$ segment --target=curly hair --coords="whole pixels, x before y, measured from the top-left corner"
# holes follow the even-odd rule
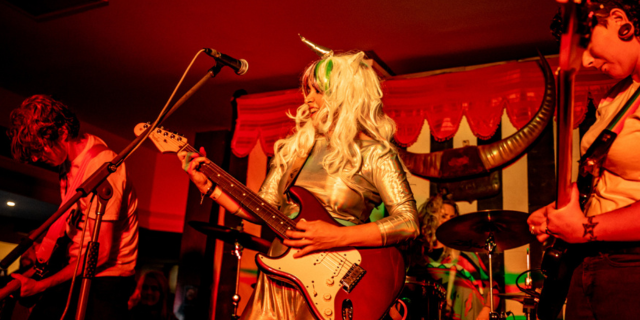
[[[418,219],[421,223],[421,231],[423,244],[429,253],[431,252],[436,242],[436,230],[440,224],[440,215],[442,207],[446,204],[451,205],[454,209],[456,218],[459,214],[459,209],[456,203],[445,195],[439,193],[430,198],[418,208]]]
[[[608,27],[607,19],[610,15],[611,10],[617,8],[623,10],[634,27],[635,33],[634,31],[635,36],[640,36],[640,1],[636,0],[592,0],[587,2],[583,15],[584,22],[594,28],[597,23]],[[562,24],[561,12],[558,12],[552,21],[550,28],[551,28],[551,32],[558,41],[562,33],[563,23]],[[592,21],[586,21],[590,15],[591,17]]]
[[[13,110],[10,115],[11,125],[7,132],[7,134],[11,140],[11,150],[14,158],[24,162],[28,162],[32,161],[32,156],[42,152],[45,146],[49,146],[53,141],[57,140],[61,129],[66,128],[70,138],[76,138],[79,132],[80,124],[78,119],[72,111],[64,104],[46,95],[34,95],[24,100],[19,108]]]
[[[351,183],[352,177],[360,170],[363,160],[356,139],[360,131],[384,146],[381,156],[393,150],[390,142],[396,130],[395,122],[382,111],[382,91],[379,79],[371,67],[364,62],[364,52],[341,54],[313,62],[306,70],[302,78],[302,90],[305,96],[314,88],[324,96],[324,104],[312,119],[308,104],[304,104],[299,107],[295,116],[289,115],[296,123],[294,133],[288,137],[277,141],[274,146],[275,154],[271,167],[284,169],[296,158],[305,154],[312,146],[317,136],[325,136],[328,140],[329,152],[323,160],[323,166],[330,175],[338,175],[342,181],[357,192],[361,192],[356,184]]]

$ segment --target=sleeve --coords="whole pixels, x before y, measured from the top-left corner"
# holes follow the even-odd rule
[[[415,239],[419,234],[419,226],[417,218],[417,211],[414,198],[404,170],[396,152],[390,152],[375,160],[372,166],[373,170],[373,182],[377,190],[389,213],[388,217],[375,221],[381,233],[383,245],[392,245],[408,239]]]
[[[283,174],[282,168],[276,168],[272,166],[268,173],[263,183],[258,192],[259,196],[269,203],[279,208],[282,204],[282,198],[278,191],[278,186],[281,178]]]

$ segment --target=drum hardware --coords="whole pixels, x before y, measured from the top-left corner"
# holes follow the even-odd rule
[[[230,253],[237,257],[237,265],[235,285],[235,291],[232,297],[232,303],[234,307],[233,315],[231,315],[232,319],[239,319],[240,315],[237,314],[239,304],[241,300],[241,296],[239,294],[239,281],[243,249],[246,248],[260,252],[265,253],[267,252],[271,244],[269,241],[251,235],[242,231],[242,225],[240,225],[238,229],[234,229],[199,221],[189,221],[188,224],[195,229],[200,232],[225,242],[233,244],[234,248]]]
[[[439,282],[432,280],[419,278],[415,276],[406,276],[405,285],[402,294],[402,298],[398,300],[404,307],[404,313],[400,314],[407,319],[416,320],[436,320],[445,319],[443,314],[445,311],[447,289],[442,286]]]
[[[524,245],[536,239],[529,231],[527,222],[528,214],[516,211],[500,210],[485,210],[456,217],[442,224],[436,231],[436,236],[439,241],[448,247],[462,251],[481,252],[487,252],[489,259],[489,290],[491,314],[489,319],[506,319],[508,313],[499,313],[494,311],[493,276],[493,254]]]
[[[539,298],[535,296],[524,293],[505,293],[503,294],[497,294],[497,296],[502,298],[516,301],[523,304],[523,312],[527,320],[535,319],[535,311]]]

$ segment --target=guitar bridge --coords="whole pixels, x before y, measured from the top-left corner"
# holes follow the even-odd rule
[[[366,273],[366,271],[355,262],[347,272],[340,282],[342,287],[346,292],[350,293],[353,289]]]

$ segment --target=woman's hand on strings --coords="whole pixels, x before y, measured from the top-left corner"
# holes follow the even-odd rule
[[[209,184],[207,176],[199,170],[201,166],[209,163],[211,161],[206,158],[206,152],[204,148],[200,147],[199,153],[192,152],[182,151],[177,154],[182,164],[182,168],[189,174],[190,179],[202,193],[206,192],[208,183]]]

